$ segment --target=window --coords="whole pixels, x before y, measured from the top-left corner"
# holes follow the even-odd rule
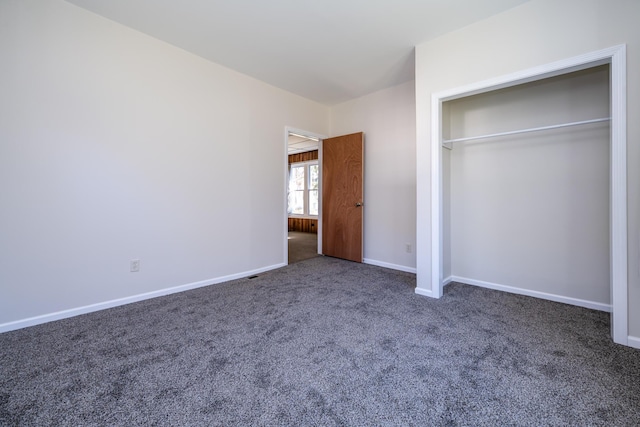
[[[318,197],[319,185],[319,169],[317,160],[311,162],[295,163],[290,165],[288,193],[288,215],[311,216],[317,216],[319,207]]]

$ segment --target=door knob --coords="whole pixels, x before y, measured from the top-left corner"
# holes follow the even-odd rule
[[[360,202],[358,202],[354,205],[357,207],[361,207],[362,205],[362,203]]]

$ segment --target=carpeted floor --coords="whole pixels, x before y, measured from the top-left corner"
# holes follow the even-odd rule
[[[251,425],[331,426],[410,425],[522,426],[565,425],[636,426],[640,424],[640,351],[610,343],[608,314],[460,284],[450,284],[440,301],[414,295],[415,275],[318,256],[256,277],[220,284],[12,332],[0,334],[0,425],[128,425],[216,426]]]
[[[298,232],[294,231],[288,231],[288,263],[291,264],[318,256],[318,246],[317,234],[313,233]]]

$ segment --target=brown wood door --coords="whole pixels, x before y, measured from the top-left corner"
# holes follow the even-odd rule
[[[322,251],[324,255],[345,259],[362,263],[363,250],[363,132],[323,140],[322,144]]]

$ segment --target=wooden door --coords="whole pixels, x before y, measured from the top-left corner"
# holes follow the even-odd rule
[[[363,250],[363,132],[323,140],[322,144],[322,251],[324,255],[345,259],[362,263]]]

